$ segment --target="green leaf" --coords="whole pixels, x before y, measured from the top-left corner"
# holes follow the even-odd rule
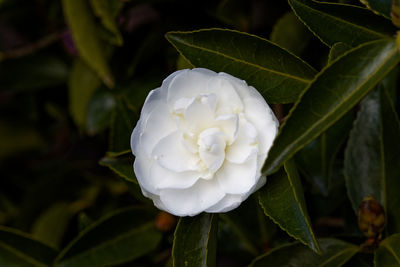
[[[343,241],[331,238],[327,238],[323,239],[318,239],[321,249],[321,255],[316,254],[298,242],[291,244],[287,244],[274,249],[269,252],[258,257],[249,265],[249,267],[266,266],[276,267],[285,266],[305,266],[334,267],[341,266],[349,260],[352,256],[356,254],[359,249],[357,246]]]
[[[213,214],[203,213],[194,217],[182,217],[179,221],[174,236],[174,241],[172,250],[173,266],[176,267],[185,266],[196,267],[201,266],[216,267],[216,252],[217,234],[218,214]]]
[[[100,165],[105,166],[109,168],[121,177],[125,179],[130,182],[136,183],[137,184],[138,183],[135,174],[133,170],[133,155],[132,157],[126,158],[121,158],[105,157],[100,160]]]
[[[112,38],[111,39],[112,43],[120,46],[124,43],[123,42],[122,36],[117,26],[114,15],[111,8],[112,4],[109,0],[90,0],[90,3],[93,9],[96,16],[99,17],[102,23],[106,30],[107,30],[112,34]]]
[[[290,160],[285,163],[284,169],[273,175],[268,177],[267,183],[259,192],[259,201],[264,210],[265,214],[269,217],[291,236],[299,240],[304,244],[308,246],[315,252],[319,252],[319,247],[312,230],[310,221],[306,207],[302,185],[294,162]]]
[[[101,41],[96,30],[96,24],[94,15],[92,14],[88,0],[63,0],[62,2],[64,14],[72,34],[76,46],[82,58],[102,79],[107,86],[112,87],[113,85],[113,79],[109,68],[107,62],[104,44]]]
[[[46,88],[63,84],[67,80],[68,74],[68,67],[66,63],[59,58],[41,53],[17,59],[7,60],[0,62],[0,91],[21,91],[26,90]]]
[[[390,236],[381,242],[374,256],[374,263],[376,267],[399,266],[400,264],[400,234],[396,234],[391,236]]]
[[[342,4],[317,2],[310,0],[289,0],[289,3],[297,16],[308,26],[310,30],[326,44],[330,46],[338,42],[343,42],[353,47],[366,42],[393,36],[396,30],[390,21],[375,15],[367,9],[355,6]]]
[[[374,12],[383,16],[390,19],[391,15],[392,3],[394,0],[359,0],[364,4],[370,9],[374,11]]]
[[[217,29],[204,29],[199,31],[187,32],[169,32],[165,36],[185,58],[192,64],[197,67],[204,67],[219,72],[225,72],[245,80],[248,84],[257,88],[266,99],[268,103],[288,103],[296,101],[299,95],[308,84],[315,74],[315,70],[302,60],[271,42],[256,36],[231,30]]]
[[[295,154],[299,150],[323,132],[339,119],[365,96],[400,60],[400,56],[394,41],[389,39],[370,42],[362,45],[349,51],[343,56],[334,61],[321,71],[292,109],[289,116],[281,128],[280,132],[274,142],[263,168],[263,173],[270,174],[278,170],[281,165]]]
[[[335,43],[331,48],[329,54],[328,63],[330,63],[332,62],[339,57],[343,55],[349,50],[352,48],[348,45],[344,43],[340,42],[337,43]]]
[[[361,102],[361,107],[351,133],[345,155],[345,175],[348,194],[354,210],[357,212],[359,205],[364,197],[371,195],[384,207],[387,214],[387,227],[390,233],[400,232],[400,197],[398,193],[398,188],[400,188],[400,169],[394,166],[399,166],[400,162],[400,144],[394,141],[400,139],[400,126],[399,119],[395,110],[393,104],[387,91],[384,87],[380,86],[380,90],[377,90],[372,93]]]
[[[87,106],[86,127],[87,131],[89,135],[94,135],[108,128],[111,124],[113,110],[114,110],[116,105],[116,101],[114,95],[110,91],[105,89],[106,88],[102,88],[94,92]]]
[[[17,230],[0,226],[0,266],[15,267],[20,267],[31,266],[40,267],[51,266],[53,261],[56,256],[56,251],[49,247],[34,239],[30,236]]]
[[[121,96],[115,100],[117,100],[115,108],[112,113],[111,126],[109,147],[109,151],[114,152],[124,152],[130,149],[130,137],[138,117],[137,113],[136,113],[129,109],[127,104]]]
[[[147,209],[141,208],[129,208],[114,213],[90,225],[60,253],[55,262],[55,266],[64,267],[109,266],[131,261],[148,253],[155,249],[161,240],[161,233],[156,230],[154,222],[155,213]]]
[[[60,202],[54,204],[42,213],[34,223],[32,229],[32,235],[38,240],[50,246],[50,247],[59,248],[63,238],[64,234],[73,215],[72,211],[69,204],[64,202]]]
[[[270,40],[280,46],[286,49],[296,55],[300,55],[307,46],[312,35],[309,31],[304,25],[296,16],[293,12],[288,12],[280,18],[274,26],[270,36]]]
[[[321,134],[318,138],[312,141],[296,154],[295,158],[301,172],[307,176],[316,189],[326,197],[334,184],[334,180],[338,177],[334,177],[336,173],[334,168],[336,159],[342,145],[346,139],[351,128],[353,120],[353,113],[348,113],[327,130]]]
[[[83,61],[78,58],[74,63],[72,69],[70,73],[68,86],[69,88],[69,109],[72,117],[76,125],[83,129],[86,125],[87,111],[88,103],[91,98],[93,93],[100,85],[100,81],[98,77]]]

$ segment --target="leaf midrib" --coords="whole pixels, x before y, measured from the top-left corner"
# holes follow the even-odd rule
[[[362,31],[370,33],[374,35],[379,36],[383,38],[387,38],[389,36],[363,27],[360,25],[352,23],[343,19],[339,17],[337,17],[328,13],[324,13],[324,12],[318,10],[306,5],[301,2],[296,0],[292,0],[292,2],[296,2],[300,5],[316,12],[324,15],[333,19],[334,20],[336,20],[348,25],[352,25],[354,27],[362,30]],[[327,3],[325,4],[332,5],[332,3],[331,3]],[[319,4],[321,3],[317,3],[315,4]],[[357,6],[353,6],[351,7],[355,7]],[[336,5],[338,4],[333,4]]]
[[[199,46],[195,45],[184,40],[180,38],[174,37],[173,37],[175,40],[189,47],[193,48],[219,56],[224,57],[233,61],[248,65],[255,68],[281,76],[300,81],[300,82],[308,84],[311,80],[312,79],[306,79],[302,78],[282,72],[264,67],[255,63],[236,58],[218,51]]]
[[[315,129],[320,127],[320,125],[324,123],[325,119],[330,117],[333,114],[342,108],[347,102],[350,99],[359,91],[354,88],[349,95],[345,97],[341,104],[336,107],[338,108],[332,110],[322,117],[314,124],[310,127],[302,134],[296,139],[296,141],[286,147],[280,154],[286,155],[286,151],[291,151],[293,147],[297,147],[290,155],[292,155],[302,148],[296,145],[301,143],[303,139],[309,135],[309,133],[314,131]],[[389,58],[390,58],[397,53],[397,49],[393,49],[393,50],[382,62],[369,76],[370,77],[374,76],[381,68],[381,67],[387,63]],[[323,127],[322,126],[321,132],[322,132],[333,124],[336,121],[332,121],[329,125],[329,123]],[[362,87],[371,79],[367,78],[356,88]],[[317,137],[318,133],[313,135],[313,137]],[[325,72],[320,72],[323,73]],[[300,100],[301,102],[301,97]],[[288,153],[289,158],[290,158]]]

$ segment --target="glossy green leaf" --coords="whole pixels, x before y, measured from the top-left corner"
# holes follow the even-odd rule
[[[56,256],[56,251],[49,247],[34,239],[30,236],[17,230],[0,226],[0,266],[15,267],[42,267],[51,266],[53,261]]]
[[[60,245],[64,236],[64,234],[73,215],[73,213],[70,208],[70,204],[64,202],[60,202],[54,204],[42,213],[34,223],[32,229],[32,235],[38,240],[50,246],[50,247],[59,248]]]
[[[356,212],[363,198],[370,195],[374,196],[380,204],[384,207],[387,214],[387,227],[390,233],[400,232],[400,197],[398,193],[398,188],[400,188],[400,170],[393,166],[399,166],[400,162],[400,144],[392,141],[400,139],[400,124],[393,104],[387,91],[384,87],[379,86],[380,90],[376,90],[362,101],[360,110],[351,133],[345,155],[345,171],[346,183],[349,197]]]
[[[400,266],[400,234],[396,234],[391,236],[390,236],[381,242],[374,256],[374,261],[375,267]]]
[[[396,30],[389,20],[375,15],[368,9],[350,5],[342,4],[318,2],[310,0],[289,0],[290,5],[296,14],[309,28],[323,42],[330,46],[338,42],[342,42],[351,46],[355,46],[370,41],[389,37],[393,36]]]
[[[111,124],[113,110],[114,110],[116,105],[116,101],[114,95],[110,91],[105,88],[101,88],[101,89],[94,92],[87,106],[86,127],[87,131],[89,135],[94,135],[108,128]]]
[[[93,223],[89,226],[59,254],[55,262],[55,266],[60,267],[64,267],[109,266],[119,264],[133,260],[146,254],[155,249],[161,240],[161,233],[156,230],[154,222],[155,213],[143,208],[128,208],[105,217],[99,221]]]
[[[297,242],[292,244],[287,244],[276,248],[257,258],[251,263],[249,267],[259,267],[269,266],[274,267],[287,266],[300,267],[307,266],[334,267],[341,266],[349,260],[352,256],[356,254],[359,249],[357,246],[343,241],[331,238],[331,239],[326,238],[324,239],[318,239],[321,249],[321,256],[315,253]]]
[[[104,45],[99,38],[98,33],[96,30],[96,24],[94,15],[92,13],[88,0],[63,0],[62,2],[64,14],[72,34],[76,46],[82,58],[102,79],[109,87],[113,87],[113,81],[109,67],[108,67]]]
[[[90,3],[96,16],[99,17],[103,25],[112,35],[111,41],[115,44],[118,45],[122,45],[123,41],[122,36],[119,30],[117,25],[115,15],[114,17],[113,11],[111,7],[112,4],[110,0],[90,0]]]
[[[174,234],[174,241],[172,250],[173,266],[176,267],[186,266],[197,267],[203,266],[214,267],[216,266],[216,252],[218,216],[217,214],[202,213],[194,217],[182,217],[179,221]]]
[[[385,17],[390,19],[391,15],[392,4],[393,0],[359,0],[364,4],[368,7],[368,8],[381,15]]]
[[[22,91],[34,89],[49,88],[47,87],[56,86],[65,83],[68,77],[68,67],[66,63],[59,58],[41,53],[21,58],[7,60],[0,62],[0,91]]]
[[[400,55],[393,40],[387,39],[370,42],[349,51],[343,56],[334,61],[321,71],[292,109],[289,116],[281,128],[280,132],[274,142],[263,168],[263,173],[270,174],[277,170],[284,162],[290,158],[299,150],[323,132],[339,119],[365,96],[400,60]]]
[[[97,75],[79,58],[75,60],[75,61],[70,73],[68,86],[69,88],[69,107],[71,115],[76,125],[82,129],[86,126],[87,109],[89,101],[91,98],[94,91],[99,87],[101,82]]]
[[[274,26],[270,36],[270,40],[280,46],[286,49],[296,55],[300,55],[307,46],[312,35],[309,31],[304,25],[296,16],[293,12],[288,12],[281,17]]]
[[[315,251],[319,253],[319,247],[313,232],[306,207],[302,185],[294,162],[292,160],[285,162],[284,169],[275,174],[268,177],[267,183],[259,192],[259,201],[264,210],[265,214],[271,218],[276,223],[291,236],[305,244]]]
[[[100,165],[105,166],[109,168],[117,174],[123,178],[130,182],[133,182],[137,184],[137,180],[135,174],[133,170],[133,155],[132,157],[126,158],[121,158],[105,157],[100,160]]]
[[[266,99],[268,103],[287,103],[296,101],[299,95],[308,84],[316,73],[315,70],[302,60],[271,42],[256,36],[231,30],[217,29],[204,29],[199,31],[187,32],[170,32],[165,36],[185,58],[192,64],[197,67],[204,67],[219,72],[225,72],[245,80],[248,84],[257,88]]]

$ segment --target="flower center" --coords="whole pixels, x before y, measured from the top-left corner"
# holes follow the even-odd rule
[[[225,159],[226,135],[217,128],[210,128],[201,132],[198,137],[197,145],[202,167],[208,170],[210,175],[214,174],[221,166]]]

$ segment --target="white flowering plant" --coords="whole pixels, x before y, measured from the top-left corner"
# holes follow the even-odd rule
[[[87,0],[38,1],[2,0],[0,6],[0,109],[11,118],[0,118],[0,167],[0,266],[45,266],[68,267],[131,266],[400,266],[400,122],[399,118],[400,0],[330,0],[247,1],[231,0],[186,2],[178,0],[157,1]],[[34,18],[35,23],[15,23],[17,17]]]

